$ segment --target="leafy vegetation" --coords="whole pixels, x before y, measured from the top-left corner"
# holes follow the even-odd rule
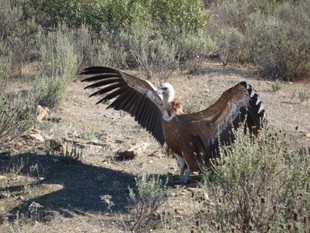
[[[42,7],[44,12],[49,15],[51,20],[55,24],[60,23],[67,23],[71,26],[79,26],[84,23],[96,29],[100,30],[102,26],[110,31],[118,31],[123,30],[134,25],[138,26],[139,28],[155,26],[165,30],[167,33],[171,27],[180,29],[187,33],[193,33],[198,32],[204,29],[208,18],[206,17],[202,3],[198,0],[189,2],[185,0],[177,1],[173,1],[161,0],[157,1],[129,0],[106,0],[86,1],[78,0],[58,1],[42,0],[38,2]]]
[[[308,227],[304,220],[309,218],[310,208],[309,181],[309,154],[300,154],[292,149],[284,133],[275,133],[265,129],[258,138],[254,139],[244,136],[242,132],[237,133],[238,136],[235,144],[228,148],[222,148],[222,154],[225,149],[226,156],[221,159],[214,172],[206,172],[204,188],[215,204],[216,214],[213,219],[218,224],[209,224],[215,228],[211,232],[216,230],[215,226],[220,226],[219,232],[227,232],[234,228],[236,231],[247,232],[251,231],[260,232],[280,232],[286,229],[290,229],[296,232],[304,232]]]

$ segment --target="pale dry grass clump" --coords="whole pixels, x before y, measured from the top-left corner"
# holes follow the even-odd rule
[[[22,96],[22,94],[18,94],[15,96],[11,97],[7,95],[0,95],[0,146],[22,135],[34,125],[35,119],[35,109],[31,98]]]

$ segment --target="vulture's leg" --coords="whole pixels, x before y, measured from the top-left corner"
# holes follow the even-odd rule
[[[190,169],[188,168],[184,170],[183,168],[184,174],[182,175],[180,175],[179,182],[184,184],[188,184],[187,183],[189,179],[190,173]],[[188,167],[187,165],[184,166]]]
[[[185,171],[186,165],[185,160],[182,158],[184,157],[182,157],[175,153],[176,154],[174,154],[177,161],[177,163],[180,168],[180,176],[183,176]]]
[[[180,176],[178,182],[179,183],[181,183],[186,184],[188,181],[190,174],[190,170],[183,157],[182,157],[177,154],[175,154],[175,158],[177,159],[177,162],[180,168]]]

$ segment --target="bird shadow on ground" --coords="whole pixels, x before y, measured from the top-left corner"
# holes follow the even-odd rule
[[[55,211],[66,217],[71,217],[75,214],[83,214],[86,212],[104,212],[106,211],[127,212],[128,200],[129,194],[128,187],[135,187],[135,181],[134,176],[122,171],[118,171],[107,168],[89,165],[77,160],[63,160],[58,156],[33,153],[24,153],[12,156],[6,153],[0,153],[0,173],[5,174],[19,167],[18,175],[31,177],[35,178],[39,176],[41,178],[27,185],[31,187],[34,197],[26,198],[27,200],[18,205],[6,210],[11,216],[15,216],[17,212],[29,217],[29,206],[33,203],[37,203],[42,206],[51,213]],[[0,183],[0,194],[4,192],[9,192],[14,193],[14,190],[23,190],[26,184],[10,185]],[[52,191],[47,193],[46,189],[50,184]],[[13,217],[8,220],[14,221]],[[1,223],[5,220],[0,219]],[[57,186],[56,190],[52,188]]]

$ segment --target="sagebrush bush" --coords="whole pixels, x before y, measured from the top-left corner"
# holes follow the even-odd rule
[[[227,156],[222,157],[214,172],[206,171],[205,182],[204,187],[209,196],[215,204],[216,213],[214,217],[211,221],[217,222],[221,227],[218,232],[227,232],[234,228],[242,232],[247,232],[251,231],[256,232],[281,232],[290,225],[297,232],[305,232],[308,226],[304,219],[309,219],[310,207],[310,189],[309,185],[310,181],[309,170],[310,154],[302,155],[294,151],[283,133],[276,133],[269,130],[263,130],[257,138],[251,138],[244,135],[243,132],[238,132],[236,142],[230,147],[222,148],[222,155],[224,150]],[[217,230],[212,228],[213,224],[210,224],[210,231]]]
[[[175,45],[168,40],[165,40],[161,34],[148,29],[140,30],[133,28],[132,33],[128,34],[123,33],[122,41],[128,49],[126,62],[129,67],[135,67],[140,69],[149,79],[154,78],[154,76],[158,76],[163,79],[168,75],[169,70],[174,70],[178,64],[177,55],[177,51]]]
[[[130,205],[131,213],[130,221],[131,223],[130,230],[134,232],[144,232],[149,226],[148,224],[154,219],[156,212],[161,205],[167,200],[168,196],[167,181],[162,181],[159,177],[149,176],[144,174],[140,177],[136,178],[136,189],[129,188]]]
[[[66,93],[66,88],[76,75],[78,68],[78,59],[76,47],[76,41],[74,40],[75,30],[69,30],[66,25],[63,25],[55,31],[50,32],[46,35],[42,32],[38,33],[37,37],[38,43],[40,46],[40,59],[39,68],[40,74],[35,77],[31,94],[35,104],[45,106],[54,109],[58,108],[64,100]],[[83,61],[83,56],[81,60]]]
[[[71,1],[57,1],[41,0],[39,3],[44,11],[54,20],[54,25],[66,24],[73,29],[77,29],[82,25],[81,33],[76,33],[75,36],[82,39],[76,41],[79,58],[84,60],[80,64],[111,65],[117,67],[141,68],[149,76],[153,76],[149,73],[156,73],[158,69],[158,63],[164,64],[163,70],[169,66],[172,71],[180,59],[184,58],[188,59],[194,55],[203,54],[211,40],[204,40],[204,28],[208,21],[208,17],[204,9],[203,5],[200,0],[190,1],[169,1],[163,0],[146,2],[141,0],[93,1],[69,0]],[[192,54],[184,54],[189,51]],[[193,41],[196,44],[189,44]],[[167,70],[162,73],[169,73]]]
[[[209,9],[211,13],[212,17],[211,23],[209,26],[213,27],[212,33],[216,33],[217,30],[224,26],[238,29],[242,34],[247,28],[248,17],[258,12],[267,15],[271,14],[276,13],[276,9],[284,2],[294,2],[289,0],[280,1],[260,0],[247,0],[235,1],[223,0],[217,1],[219,0],[215,0],[210,3]]]
[[[0,89],[1,91],[5,89],[5,86],[7,81],[11,74],[12,64],[12,53],[7,49],[6,44],[1,41],[0,42]]]
[[[74,47],[74,51],[77,56],[78,60],[78,71],[88,66],[95,65],[116,66],[120,66],[117,64],[122,64],[122,58],[121,52],[119,53],[116,51],[121,51],[123,50],[122,46],[118,46],[113,39],[113,33],[108,32],[103,26],[99,33],[95,33],[88,25],[83,25],[75,29],[71,29],[72,33],[72,44]]]
[[[272,86],[272,90],[276,92],[277,91],[281,89],[282,87],[282,81],[280,80],[276,80],[270,85]]]
[[[5,92],[2,92],[0,96],[0,146],[4,143],[8,142],[22,135],[34,125],[35,121],[35,110],[34,105],[32,99],[28,96],[24,96],[21,94],[11,96],[2,94]]]
[[[36,78],[34,82],[33,87],[31,90],[31,95],[34,101],[35,105],[39,105],[47,107],[54,110],[58,108],[63,102],[65,98],[66,94],[66,87],[68,86],[69,82],[61,76],[49,76],[44,75],[36,77]]]
[[[59,27],[55,32],[49,32],[46,37],[43,33],[38,35],[40,42],[41,68],[41,72],[46,75],[51,76],[62,76],[62,78],[70,82],[76,74],[78,69],[77,55],[75,51],[74,36],[74,31],[68,29],[66,25],[62,25],[62,27]]]
[[[209,36],[204,33],[202,33],[194,35],[190,34],[182,33],[173,41],[171,42],[175,45],[178,59],[181,62],[186,61],[190,61],[200,59],[206,59],[210,53],[216,50],[216,42]]]
[[[241,33],[235,28],[222,28],[220,32],[220,35],[218,39],[219,52],[220,58],[223,64],[225,65],[231,62],[239,62],[242,60],[242,56],[244,49],[244,35]]]
[[[264,15],[259,13],[252,16],[248,23],[248,31],[247,33],[250,47],[249,48],[253,61],[260,67],[261,73],[265,76],[271,77],[275,79],[289,80],[289,81],[302,79],[309,76],[310,72],[310,28],[309,24],[310,20],[309,12],[310,8],[300,3],[292,7],[292,5],[287,3],[279,7],[276,16],[272,15]]]
[[[5,45],[4,51],[10,51],[11,60],[14,71],[21,69],[24,64],[32,60],[34,56],[34,48],[36,48],[36,43],[35,36],[37,31],[41,26],[37,25],[33,16],[28,15],[26,9],[27,1],[19,0],[14,1],[4,0],[0,0],[1,9],[0,10],[0,39]],[[4,52],[1,50],[0,54]]]
[[[222,60],[230,62],[252,62],[257,64],[263,76],[270,78],[285,80],[297,80],[309,77],[310,69],[309,48],[310,29],[309,0],[293,1],[289,0],[279,1],[260,0],[256,1],[252,0],[232,1],[225,0],[223,1],[212,1],[209,8],[210,20],[207,26],[207,32],[210,36],[217,44],[217,52],[221,56]]]

